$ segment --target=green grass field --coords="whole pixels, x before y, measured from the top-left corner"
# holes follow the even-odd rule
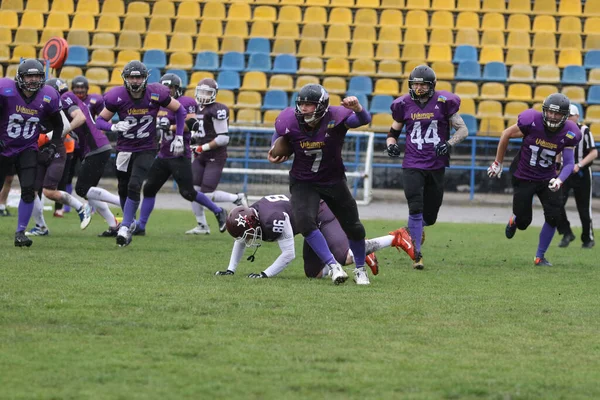
[[[244,275],[265,269],[279,253],[277,244],[265,244],[256,255],[256,263],[244,261],[235,276],[215,277],[214,272],[228,265],[232,239],[215,228],[210,236],[192,237],[182,234],[193,226],[192,212],[156,210],[148,227],[148,236],[135,239],[128,248],[117,248],[114,240],[95,237],[105,227],[98,215],[87,230],[80,233],[76,214],[59,221],[47,213],[52,236],[35,239],[31,249],[16,249],[12,244],[16,217],[0,219],[0,399],[301,399],[473,399],[600,399],[600,316],[598,296],[600,266],[596,249],[583,251],[575,241],[568,249],[558,249],[556,237],[547,256],[554,268],[533,267],[539,227],[519,232],[512,241],[505,239],[503,225],[439,224],[428,229],[424,247],[425,271],[414,271],[407,256],[389,248],[377,253],[382,270],[369,287],[358,287],[351,281],[337,288],[328,280],[306,280],[300,257],[276,279],[250,280]],[[368,235],[373,238],[401,226],[400,222],[366,221]],[[301,238],[297,238],[297,254],[301,254]]]

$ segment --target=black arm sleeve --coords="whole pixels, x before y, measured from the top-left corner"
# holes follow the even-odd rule
[[[57,145],[62,143],[62,135],[64,128],[63,120],[60,113],[62,111],[58,111],[50,116],[48,120],[49,124],[52,128],[48,129],[53,131],[51,142]]]
[[[160,103],[159,103],[161,107],[165,107],[166,108],[170,103],[172,99],[170,96],[166,98],[164,102]]]
[[[397,130],[393,128],[390,128],[390,130],[388,133],[387,137],[389,138],[393,138],[397,140],[399,137],[402,131],[401,130]]]

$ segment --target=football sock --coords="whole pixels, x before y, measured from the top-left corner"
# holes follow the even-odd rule
[[[156,197],[144,197],[141,206],[139,222],[139,226],[141,229],[145,229],[146,224],[153,209],[155,205]]]
[[[215,192],[205,194],[213,201],[216,202],[222,202],[231,203],[235,202],[238,198],[238,195],[222,191],[216,190]]]
[[[32,214],[34,205],[33,202],[26,203],[21,199],[19,203],[18,210],[18,223],[16,232],[24,231],[26,229]]]
[[[381,237],[365,240],[365,248],[366,254],[370,254],[382,248],[390,247],[395,237],[391,235],[387,235]]]
[[[68,205],[78,211],[83,207],[83,204],[78,200],[74,197],[68,193],[64,191],[59,191],[60,197],[60,202],[65,205]]]
[[[96,187],[92,187],[87,191],[86,197],[90,200],[95,200],[108,203],[119,206],[122,206],[119,196],[113,194],[102,188]]]
[[[46,225],[45,220],[43,216],[43,204],[40,199],[39,196],[35,196],[34,203],[33,211],[32,212],[32,216],[36,225],[41,227],[45,227]]]
[[[305,240],[321,260],[323,262],[326,264],[335,264],[336,261],[333,255],[329,249],[326,240],[320,230],[316,229],[309,234],[310,235],[305,236]]]
[[[134,220],[140,202],[129,199],[131,198],[126,198],[125,204],[123,210],[123,215],[122,226],[130,227]]]
[[[421,246],[421,242],[420,238],[422,237],[423,227],[423,213],[413,214],[409,215],[408,224],[409,231],[414,243],[415,249],[416,251],[420,252]]]
[[[109,227],[114,228],[117,226],[114,215],[113,214],[106,203],[101,201],[96,200],[88,199],[89,204],[103,217],[109,226]]]
[[[72,194],[73,188],[72,184],[66,184],[65,192],[69,194]],[[64,212],[70,212],[70,206],[68,205],[67,204],[64,208]]]
[[[192,209],[195,215],[198,225],[204,226],[208,226],[206,219],[206,217],[204,211],[204,207],[198,203],[192,201],[191,206],[192,204]]]
[[[197,191],[196,194],[195,202],[200,204],[206,207],[211,211],[214,213],[217,213],[222,211],[223,210],[219,207],[208,198],[204,193]]]
[[[546,222],[545,222],[541,230],[539,237],[539,243],[537,252],[535,257],[543,258],[552,240],[555,233],[556,228],[551,226]]]
[[[354,260],[356,268],[364,267],[366,254],[365,251],[365,240],[348,240],[350,248],[354,256]]]

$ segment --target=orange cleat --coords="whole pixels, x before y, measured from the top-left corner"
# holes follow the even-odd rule
[[[392,242],[392,246],[398,249],[399,252],[401,248],[412,260],[415,260],[415,251],[414,242],[409,233],[408,228],[404,227],[389,233],[389,234],[395,236]]]
[[[378,275],[379,271],[378,261],[376,256],[374,252],[373,253],[366,255],[366,256],[365,260],[367,265],[369,266],[371,270],[373,275]]]

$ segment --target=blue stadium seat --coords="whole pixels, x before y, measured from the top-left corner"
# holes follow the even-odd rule
[[[86,47],[80,46],[69,46],[68,56],[65,65],[70,66],[87,66],[88,62],[88,51]]]
[[[246,54],[254,54],[259,53],[270,54],[271,50],[269,40],[265,38],[254,37],[249,39],[247,45],[246,50]]]
[[[367,95],[363,93],[348,90],[346,94],[346,97],[351,96],[356,96],[360,103],[365,109],[369,109]]]
[[[197,54],[193,68],[194,70],[209,71],[214,71],[218,70],[219,66],[219,62],[217,53],[208,51],[206,52],[201,52]]]
[[[585,55],[584,62],[584,66],[586,69],[599,68],[600,68],[600,50],[590,50],[592,51],[588,51]]]
[[[458,63],[466,61],[473,61],[477,62],[478,60],[477,50],[475,47],[468,45],[461,45],[456,47],[453,58],[452,63]]]
[[[252,71],[271,72],[271,59],[269,54],[261,53],[257,53],[249,55],[248,65],[246,69],[248,71]]]
[[[272,90],[266,92],[263,101],[262,110],[282,110],[287,107],[288,101],[287,92],[280,90]]]
[[[592,104],[597,105],[595,104],[600,104],[600,85],[593,85],[595,86],[590,86],[587,97],[587,103],[588,105]]]
[[[585,68],[580,66],[570,65],[564,68],[561,81],[562,84],[581,84],[586,85],[587,81]]]
[[[506,82],[507,80],[507,69],[505,64],[501,62],[491,62],[484,65],[483,76],[483,81]]]
[[[188,76],[186,71],[179,69],[170,69],[165,72],[167,73],[171,73],[175,74],[180,77],[180,78],[182,82],[182,87],[185,88],[188,86],[189,82]]]
[[[241,83],[239,73],[234,71],[223,71],[218,74],[217,82],[219,89],[234,90],[239,90]]]
[[[295,108],[296,106],[296,100],[298,96],[298,92],[294,92],[290,97],[290,101],[289,106]]]
[[[477,120],[475,116],[470,114],[460,114],[468,129],[469,136],[477,135],[476,134],[478,130],[477,121]]]
[[[160,81],[161,74],[161,70],[157,68],[149,68],[148,83],[156,83]]]
[[[165,52],[161,50],[147,50],[144,54],[142,62],[150,69],[160,69],[164,68],[167,64],[167,57]]]
[[[371,104],[369,111],[371,114],[382,113],[390,113],[390,107],[394,99],[394,97],[390,95],[376,95],[372,97]]]
[[[371,78],[366,76],[355,76],[350,79],[348,88],[348,92],[359,93],[367,95],[371,94],[373,90],[373,86]]]
[[[461,80],[476,81],[481,80],[481,76],[480,67],[479,63],[475,61],[464,61],[460,63],[459,62],[455,77],[455,80]]]
[[[245,64],[244,54],[239,52],[228,52],[223,55],[220,70],[225,71],[223,70],[235,71],[239,72],[244,70]]]
[[[280,54],[275,57],[273,66],[272,73],[277,74],[288,74],[295,75],[297,72],[297,60],[295,56],[287,54]]]

